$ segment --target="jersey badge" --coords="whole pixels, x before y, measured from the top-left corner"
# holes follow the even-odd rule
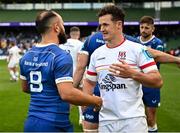
[[[126,58],[126,51],[119,51],[118,58],[118,60],[125,60]]]

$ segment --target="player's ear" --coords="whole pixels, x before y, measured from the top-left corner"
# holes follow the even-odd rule
[[[122,28],[122,21],[118,21],[116,22],[118,29]]]
[[[54,25],[54,29],[58,34],[60,32],[60,28],[56,22]]]

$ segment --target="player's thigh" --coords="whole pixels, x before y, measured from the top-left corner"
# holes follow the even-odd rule
[[[8,68],[13,68],[17,66],[17,63],[15,61],[11,60],[8,64]]]
[[[143,101],[146,107],[155,107],[155,108],[160,106],[160,89],[156,88],[151,88],[143,87]]]
[[[94,107],[92,106],[88,107],[83,111],[83,114],[84,120],[92,123],[99,123],[99,111],[97,112],[94,111]]]

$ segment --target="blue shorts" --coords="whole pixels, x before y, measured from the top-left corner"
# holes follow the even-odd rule
[[[29,116],[25,122],[24,127],[24,132],[73,132],[73,127],[70,123],[70,125],[65,125],[67,126],[61,125],[61,126],[57,124],[54,124],[53,122],[38,118],[33,116]]]
[[[84,120],[90,122],[95,123],[99,123],[99,111],[97,112],[94,111],[94,107],[93,106],[89,106],[89,108],[88,106],[84,112],[83,111]],[[94,95],[99,96],[100,96],[100,93],[99,88],[97,83],[96,86],[94,89]]]
[[[142,87],[143,93],[143,101],[145,105],[145,106],[150,107],[156,107],[160,106],[160,89],[156,88],[150,88],[142,86],[144,87]]]

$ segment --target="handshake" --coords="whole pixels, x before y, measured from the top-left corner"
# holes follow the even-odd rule
[[[101,110],[102,102],[102,98],[98,96],[93,96],[95,101],[95,105],[93,105],[94,109],[92,110],[95,112],[97,112]],[[84,112],[87,108],[89,106],[82,106],[81,109],[82,107],[82,112]]]

